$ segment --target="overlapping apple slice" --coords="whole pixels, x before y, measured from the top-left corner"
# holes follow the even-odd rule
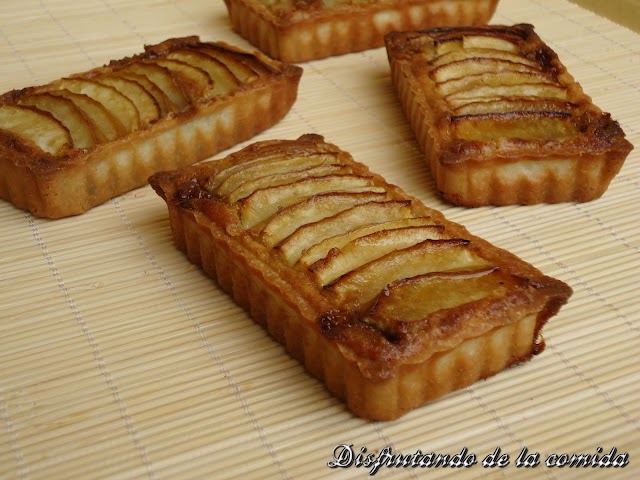
[[[477,49],[485,49],[496,50],[513,53],[518,53],[517,39],[520,38],[514,35],[513,41],[508,38],[503,38],[490,35],[472,34],[461,36],[454,34],[449,37],[445,35],[438,39],[435,46],[436,56],[440,56],[450,52],[455,52],[460,50]]]
[[[255,181],[267,176],[301,171],[325,165],[331,165],[335,161],[334,156],[323,154],[308,156],[292,156],[282,158],[280,155],[274,159],[270,157],[261,157],[254,161],[239,164],[226,169],[215,177],[215,183],[209,183],[208,187],[216,195],[224,197],[234,191],[238,191],[246,182]]]
[[[115,88],[121,94],[130,100],[138,112],[139,125],[147,126],[155,122],[160,118],[161,112],[160,107],[154,96],[143,86],[135,80],[112,74],[95,77],[95,81],[101,84]]]
[[[68,129],[50,113],[28,105],[2,105],[0,108],[0,124],[4,130],[11,132],[24,138],[47,153],[56,154],[62,150],[69,147],[72,143],[72,138]]]
[[[180,77],[174,72],[165,67],[154,62],[144,61],[129,64],[121,70],[117,70],[118,74],[125,76],[132,74],[142,75],[157,86],[165,95],[169,102],[169,110],[174,113],[180,112],[189,107],[189,98],[186,92],[187,89],[186,82],[180,82]]]
[[[101,104],[117,118],[121,122],[127,134],[140,128],[140,113],[136,107],[135,103],[126,95],[120,92],[117,88],[103,84],[93,79],[70,78],[66,78],[51,84],[47,87],[42,89],[42,91],[64,89],[90,97]]]
[[[241,52],[235,52],[229,49],[220,46],[208,45],[198,49],[200,51],[214,58],[226,66],[241,82],[246,83],[261,75],[268,73],[268,70],[264,64],[260,62],[256,62],[254,57]]]
[[[225,64],[214,58],[199,50],[194,50],[180,49],[169,53],[167,58],[171,59],[175,59],[196,67],[207,73],[213,81],[213,86],[212,95],[224,95],[236,89],[242,83]]]
[[[505,96],[478,100],[465,103],[453,109],[455,116],[484,114],[491,113],[504,113],[516,111],[521,112],[540,112],[549,111],[569,113],[575,108],[575,104],[552,98],[541,99],[522,97],[511,97]]]
[[[171,58],[156,58],[145,61],[149,63],[154,63],[169,70],[174,76],[179,79],[178,84],[187,85],[184,90],[192,101],[197,101],[202,98],[211,96],[214,89],[214,80],[208,72],[203,69],[198,65],[191,64],[184,61]]]
[[[379,213],[374,218],[376,222],[366,224],[332,236],[329,236],[323,240],[305,249],[303,253],[298,260],[300,264],[308,267],[315,263],[324,259],[328,256],[330,251],[339,251],[347,245],[357,239],[380,231],[422,226],[434,226],[431,217],[416,217],[402,218],[398,220],[393,220],[379,221],[381,216]],[[389,211],[392,205],[387,205]]]
[[[82,111],[87,122],[93,127],[98,143],[102,143],[114,140],[126,134],[125,128],[119,120],[101,103],[86,95],[72,92],[66,89],[48,90],[45,94],[61,97],[71,101]],[[27,95],[19,101],[27,101],[32,95]]]
[[[390,284],[399,280],[435,272],[441,272],[472,269],[489,266],[486,261],[476,256],[468,247],[468,241],[461,239],[429,239],[408,247],[395,250],[360,266],[344,274],[333,282],[324,287],[331,292],[343,303],[355,305],[358,310],[367,310],[384,289]]]
[[[239,185],[227,195],[228,201],[234,202],[243,198],[264,187],[273,187],[290,184],[310,177],[318,177],[330,175],[339,175],[351,173],[351,170],[345,166],[334,164],[329,164],[325,165],[320,165],[307,168],[280,173],[275,173],[260,177],[257,177],[246,181]]]
[[[432,313],[490,297],[501,297],[513,282],[510,277],[494,266],[490,266],[464,270],[441,272],[432,272],[398,280],[391,283],[386,287],[384,295],[378,296],[364,320],[368,323],[373,324],[384,331],[393,331],[399,327],[398,318],[404,324],[418,322],[425,319]]]
[[[272,70],[254,55],[232,49],[221,44],[197,42],[191,39],[169,41],[149,48],[145,53],[81,74],[58,80],[46,85],[8,93],[4,98],[24,108],[8,108],[4,114],[9,124],[0,123],[1,128],[33,140],[35,128],[40,128],[44,137],[36,143],[58,153],[66,149],[87,148],[117,139],[150,126],[172,114],[180,114],[213,97],[230,94],[243,85],[270,74]],[[41,127],[29,126],[30,121],[42,121]]]
[[[533,111],[535,112],[519,112],[515,114],[511,112],[469,115],[452,118],[452,127],[457,137],[469,140],[488,141],[497,141],[504,138],[518,138],[523,140],[542,138],[558,140],[567,139],[577,134],[575,126],[569,113],[563,112]]]
[[[28,105],[49,113],[65,126],[69,133],[72,139],[72,143],[78,148],[87,148],[97,143],[98,137],[91,122],[87,118],[85,113],[71,100],[62,96],[58,96],[47,92],[31,95],[23,99],[19,105]]]
[[[539,68],[539,64],[532,60],[517,53],[511,51],[484,47],[486,48],[468,48],[453,50],[435,57],[428,62],[433,69],[445,65],[472,59],[488,59],[506,61],[536,68]]]
[[[368,263],[396,250],[407,248],[422,242],[442,238],[442,227],[435,225],[425,225],[394,228],[384,228],[375,232],[355,238],[340,248],[333,247],[324,258],[316,262],[309,267],[321,285],[325,286],[335,281],[340,277]]]
[[[492,66],[486,66],[489,70],[481,73],[475,73],[463,74],[463,77],[451,78],[445,81],[437,83],[436,88],[439,93],[443,96],[452,95],[462,92],[471,92],[469,96],[477,96],[479,91],[490,88],[507,88],[512,86],[531,85],[540,85],[561,87],[558,83],[549,78],[549,76],[540,72],[532,71],[510,70],[511,69],[491,71]],[[468,68],[469,72],[478,71],[479,69]],[[486,63],[499,63],[490,61]],[[500,68],[496,66],[492,68]],[[480,96],[484,96],[481,92]]]
[[[385,192],[381,189],[372,187],[361,190],[323,193],[310,196],[290,206],[281,209],[271,217],[260,231],[260,240],[269,247],[273,247],[292,234],[302,226],[315,223],[321,223],[326,218],[332,217],[355,206],[384,198]]]
[[[314,148],[313,135],[309,144],[292,142],[259,142],[233,155],[202,184],[216,201],[214,205],[225,204],[237,215],[244,233],[270,250],[289,267],[306,273],[324,294],[342,308],[390,331],[390,318],[404,310],[397,302],[418,302],[423,305],[413,310],[410,318],[396,317],[392,322],[422,320],[434,309],[446,308],[487,296],[490,289],[502,285],[492,264],[478,255],[469,241],[449,232],[443,223],[402,195],[398,196],[389,185],[348,161],[338,153]],[[474,294],[464,296],[468,288]],[[431,298],[440,294],[444,298]]]
[[[281,209],[290,206],[311,196],[329,192],[348,191],[356,192],[365,190],[372,185],[371,178],[352,174],[343,175],[329,175],[317,177],[310,177],[287,184],[259,189],[238,201],[240,205],[239,212],[242,223],[245,228],[251,228],[267,220]]]
[[[452,133],[455,138],[483,141],[496,141],[502,138],[531,139],[535,138],[566,139],[578,133],[570,119],[575,106],[567,101],[568,91],[556,76],[553,69],[543,63],[544,59],[537,56],[519,51],[507,32],[500,32],[503,37],[491,34],[479,35],[471,31],[467,34],[444,33],[442,39],[438,39],[432,57],[428,59],[429,74],[435,83],[436,89],[454,114],[451,117]]]
[[[524,63],[500,58],[482,57],[471,57],[461,60],[445,63],[433,69],[431,76],[438,83],[440,91],[444,94],[447,94],[454,90],[453,86],[462,82],[466,85],[470,85],[474,83],[484,82],[488,83],[493,79],[486,74],[501,74],[512,72],[517,72],[530,75],[535,79],[545,80],[548,84],[551,78],[538,67],[529,63]],[[514,83],[522,82],[517,76]],[[481,74],[485,74],[483,77],[475,77]]]
[[[276,247],[283,255],[286,262],[294,265],[301,257],[305,253],[315,246],[328,239],[348,232],[356,228],[377,223],[409,218],[412,216],[411,203],[407,201],[389,200],[384,201],[384,194],[381,194],[382,199],[358,205],[318,222],[308,223],[300,226],[290,235],[281,241]]]

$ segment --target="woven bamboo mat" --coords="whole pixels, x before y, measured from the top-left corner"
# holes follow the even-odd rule
[[[512,369],[414,411],[394,423],[367,422],[353,417],[172,245],[164,202],[147,187],[125,194],[78,217],[53,221],[39,220],[0,201],[0,479],[366,478],[371,471],[364,467],[328,469],[336,445],[352,443],[355,453],[392,448],[393,453],[475,454],[478,463],[469,468],[381,468],[378,478],[640,478],[640,380],[637,357],[640,346],[640,319],[637,302],[640,255],[640,148],[633,152],[603,198],[589,204],[471,209],[455,208],[440,202],[391,86],[384,48],[305,64],[298,101],[284,121],[254,139],[291,138],[310,132],[320,133],[387,178],[477,234],[513,252],[575,288],[571,301],[544,329],[548,349],[530,363]],[[131,0],[4,0],[0,5],[0,91],[41,83],[140,51],[141,47],[169,37],[194,34],[252,48],[230,29],[223,1]],[[532,22],[597,104],[619,120],[632,144],[640,146],[640,36],[572,3],[558,0],[502,1],[493,23]],[[618,469],[560,468],[544,464],[552,454],[607,454],[628,454],[628,466]],[[510,460],[504,468],[484,468],[481,461],[498,447]],[[530,461],[539,456],[539,466],[517,468],[517,457],[526,447]]]

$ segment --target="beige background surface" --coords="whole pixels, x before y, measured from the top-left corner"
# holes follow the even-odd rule
[[[470,469],[382,469],[377,478],[637,478],[640,474],[640,377],[637,358],[640,347],[640,316],[638,312],[640,147],[633,152],[603,198],[591,203],[472,209],[449,207],[439,199],[391,86],[384,48],[305,64],[298,101],[283,121],[255,139],[292,138],[308,132],[320,133],[387,178],[482,236],[570,284],[575,292],[569,304],[544,329],[548,350],[530,362],[420,408],[394,423],[371,423],[353,417],[172,245],[164,203],[147,187],[125,194],[78,217],[54,221],[39,220],[0,201],[0,479],[141,478],[367,478],[368,468],[327,469],[335,445],[346,443],[373,453],[389,445],[395,453],[429,452],[455,454],[466,447],[479,461]],[[224,40],[242,47],[250,46],[230,30],[223,1],[131,0],[3,0],[0,4],[0,91],[46,82],[126,56],[167,37],[198,34],[205,40]],[[619,120],[632,144],[640,145],[640,36],[566,0],[503,0],[492,23],[532,22],[599,106]],[[543,463],[551,453],[597,453],[600,448],[629,454],[629,466],[619,470],[548,468]],[[484,469],[479,462],[498,447],[511,458],[505,469]],[[515,468],[516,457],[523,448],[541,454],[538,468]]]

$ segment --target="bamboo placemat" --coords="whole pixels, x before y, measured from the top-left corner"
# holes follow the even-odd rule
[[[439,199],[391,86],[384,48],[305,64],[298,101],[284,121],[252,140],[296,137],[304,133],[320,133],[387,178],[477,234],[513,252],[575,288],[573,298],[544,329],[548,349],[532,361],[418,409],[395,422],[368,422],[354,417],[172,245],[164,202],[147,187],[127,193],[78,217],[52,221],[40,220],[0,201],[0,479],[143,478],[366,478],[371,469],[364,467],[329,469],[336,445],[352,444],[355,452],[378,452],[389,446],[395,454],[435,453],[476,455],[477,463],[469,468],[381,468],[377,478],[640,478],[640,393],[637,353],[640,349],[637,277],[640,265],[639,168],[637,147],[602,199],[587,204],[469,209],[451,207]],[[0,5],[0,91],[41,83],[141,51],[142,46],[174,36],[197,34],[207,40],[223,40],[245,48],[252,47],[231,31],[223,1],[133,0],[4,0]],[[492,23],[532,22],[599,106],[619,120],[632,144],[640,146],[640,36],[570,2],[557,0],[502,1]],[[552,454],[607,454],[613,449],[628,456],[628,466],[616,469],[550,467],[544,463]],[[481,461],[498,448],[510,458],[506,468],[484,468]],[[516,468],[517,456],[524,449],[541,463],[535,468]]]

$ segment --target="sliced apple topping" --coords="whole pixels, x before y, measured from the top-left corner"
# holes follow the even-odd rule
[[[213,95],[223,95],[235,89],[241,84],[239,79],[234,75],[225,64],[214,58],[202,52],[194,50],[177,50],[168,54],[167,58],[180,60],[184,62],[198,67],[207,72],[213,80],[214,84]]]
[[[357,205],[372,201],[383,200],[386,194],[385,190],[379,191],[373,191],[348,192],[332,192],[315,195],[280,210],[274,215],[270,219],[260,231],[260,240],[271,248],[290,235],[300,227],[335,215]]]
[[[208,46],[200,47],[198,50],[216,59],[222,63],[243,83],[249,83],[258,77],[267,73],[264,64],[257,62],[253,56],[238,52],[232,52],[231,50],[223,48],[219,46]]]
[[[176,81],[182,88],[183,91],[188,98],[189,103],[195,103],[209,95],[213,88],[213,81],[208,73],[200,68],[178,60],[165,58],[154,58],[144,62],[158,65],[169,70]]]
[[[507,39],[490,36],[478,35],[465,35],[464,37],[456,36],[449,38],[439,39],[436,43],[436,55],[439,56],[453,51],[470,49],[490,49],[516,53],[518,52],[517,44]]]
[[[463,37],[463,49],[480,48],[493,49],[511,52],[518,52],[517,40],[519,40],[518,36],[512,39],[480,35],[467,35]]]
[[[20,100],[19,105],[29,105],[41,110],[49,113],[65,126],[72,138],[72,143],[74,148],[86,148],[94,145],[97,141],[97,136],[92,125],[83,112],[75,103],[67,98],[44,92],[43,93],[31,95]]]
[[[296,263],[304,251],[327,238],[342,234],[360,226],[412,217],[411,205],[410,201],[401,201],[392,200],[369,202],[356,206],[320,221],[307,224],[302,226],[276,246],[283,255],[286,262],[291,265]]]
[[[155,122],[160,118],[161,112],[159,105],[155,98],[139,83],[131,79],[124,78],[117,75],[110,74],[97,77],[94,78],[99,83],[113,87],[128,98],[136,108],[139,114],[139,119],[142,125],[147,126]]]
[[[66,149],[87,148],[106,143],[148,127],[169,116],[185,112],[215,96],[231,94],[242,85],[278,72],[255,55],[230,48],[222,44],[198,42],[196,36],[183,39],[176,39],[146,48],[144,53],[126,59],[113,61],[108,65],[80,74],[57,80],[46,85],[24,89],[2,96],[6,104],[17,104],[39,110],[61,123],[71,136],[71,142],[67,143],[59,128],[58,144],[50,136],[41,142],[50,150],[60,143]],[[54,128],[49,118],[43,130]],[[1,125],[6,131],[14,127]],[[25,113],[33,118],[38,118],[32,113]]]
[[[324,259],[332,249],[341,249],[350,242],[360,237],[384,230],[417,226],[433,225],[433,220],[429,217],[412,217],[396,220],[383,221],[376,223],[372,223],[360,226],[339,234],[326,238],[306,249],[297,261],[301,265],[308,267],[319,260]]]
[[[347,191],[372,185],[371,178],[357,175],[326,175],[328,176],[306,178],[292,183],[259,189],[238,202],[241,221],[244,227],[249,229],[267,220],[279,210],[295,203],[307,197],[327,192]]]
[[[336,296],[339,301],[348,303],[361,312],[368,309],[377,296],[387,285],[399,280],[435,272],[465,270],[487,266],[487,262],[473,253],[468,247],[468,241],[460,239],[447,239],[443,240],[427,240],[407,248],[395,250],[390,253],[363,265],[343,275],[335,281],[325,286],[326,290]]]
[[[158,86],[170,101],[172,112],[181,112],[189,106],[189,99],[185,91],[184,87],[180,85],[175,77],[168,68],[162,66],[152,62],[136,62],[126,66],[117,72],[121,72],[138,74],[147,77],[150,81]]]
[[[270,156],[262,157],[252,161],[244,162],[228,167],[217,174],[206,187],[214,194],[221,197],[227,196],[246,182],[269,175],[284,173],[306,169],[328,164],[335,164],[336,159],[334,155],[324,154],[314,154],[316,155],[287,157],[281,158],[274,158]]]
[[[289,184],[304,179],[312,177],[318,177],[330,175],[337,175],[353,173],[350,167],[344,165],[330,164],[328,165],[321,165],[305,169],[283,173],[277,173],[260,177],[244,182],[228,194],[227,201],[232,203],[248,196],[255,191],[267,187],[272,187]]]
[[[488,99],[493,99],[503,97],[540,97],[553,98],[563,100],[567,100],[567,92],[566,87],[552,84],[542,83],[529,83],[525,84],[483,86],[454,93],[446,96],[445,101],[454,108],[459,107],[467,103],[475,102]]]
[[[451,63],[471,59],[490,59],[506,61],[525,65],[536,68],[540,68],[536,62],[525,57],[517,53],[501,50],[486,48],[467,48],[464,49],[452,51],[434,58],[429,62],[432,68]]]
[[[514,97],[512,98],[504,97],[468,103],[462,105],[454,109],[455,115],[472,115],[492,113],[523,112],[560,112],[569,113],[575,108],[575,104],[563,101],[553,98],[532,98]]]
[[[0,130],[8,131],[16,135],[24,138],[45,152],[52,154],[56,154],[72,145],[72,138],[68,129],[52,115],[35,107],[23,105],[2,105],[0,108]]]
[[[498,72],[488,71],[484,73],[469,75],[438,83],[436,87],[439,93],[444,96],[454,94],[460,92],[470,92],[470,95],[483,88],[507,88],[511,86],[532,85],[541,84],[547,86],[561,87],[546,75],[539,72],[506,71]]]
[[[431,71],[431,76],[436,82],[440,83],[450,81],[456,79],[460,81],[464,78],[474,75],[493,73],[494,74],[503,74],[509,72],[518,72],[548,79],[548,77],[537,67],[521,63],[505,60],[489,58],[472,58],[456,61],[439,66]],[[486,82],[491,79],[484,77],[477,79],[482,82]],[[443,91],[449,93],[446,87]],[[504,80],[501,84],[508,83]]]
[[[463,270],[448,272],[434,272],[403,279],[390,283],[377,298],[373,306],[363,320],[376,326],[384,331],[389,331],[396,327],[398,322],[416,322],[424,320],[431,314],[438,311],[451,308],[492,296],[497,297],[502,296],[513,282],[497,267],[489,266],[475,269]]]
[[[90,97],[82,94],[72,92],[65,89],[47,91],[46,94],[58,96],[71,100],[84,114],[86,118],[90,121],[93,127],[99,143],[111,141],[126,134],[125,128],[122,124],[104,105]]]
[[[108,111],[113,112],[113,115],[120,120],[128,133],[137,130],[140,126],[140,115],[134,103],[126,96],[113,87],[102,84],[94,80],[83,79],[79,78],[68,78],[55,82],[42,91],[51,90],[66,89],[72,92],[85,95],[95,100],[105,106]]]
[[[315,275],[317,281],[320,285],[324,286],[334,281],[341,276],[383,256],[400,249],[407,248],[430,239],[443,239],[442,228],[433,224],[426,226],[412,226],[380,230],[354,239],[340,249],[336,248],[330,250],[327,256],[311,265],[310,269]]]
[[[435,90],[450,109],[451,132],[452,138],[474,141],[499,141],[503,138],[564,140],[574,136],[579,132],[573,120],[576,107],[570,100],[571,93],[553,64],[553,58],[546,50],[533,51],[522,46],[529,33],[526,29],[496,27],[491,29],[468,27],[435,29],[428,32],[425,38],[431,38],[431,42],[417,38],[412,40],[420,51],[413,56],[415,64],[423,66],[425,57],[429,76],[435,83]]]
[[[153,82],[145,75],[126,70],[118,70],[118,76],[134,81],[141,85],[154,99],[160,110],[160,115],[165,116],[172,111],[172,104],[171,102],[165,93],[157,84]]]
[[[571,114],[559,112],[509,112],[501,113],[463,116],[453,118],[452,124],[457,138],[482,141],[492,141],[504,138],[536,139],[566,139],[579,133],[571,118]]]

